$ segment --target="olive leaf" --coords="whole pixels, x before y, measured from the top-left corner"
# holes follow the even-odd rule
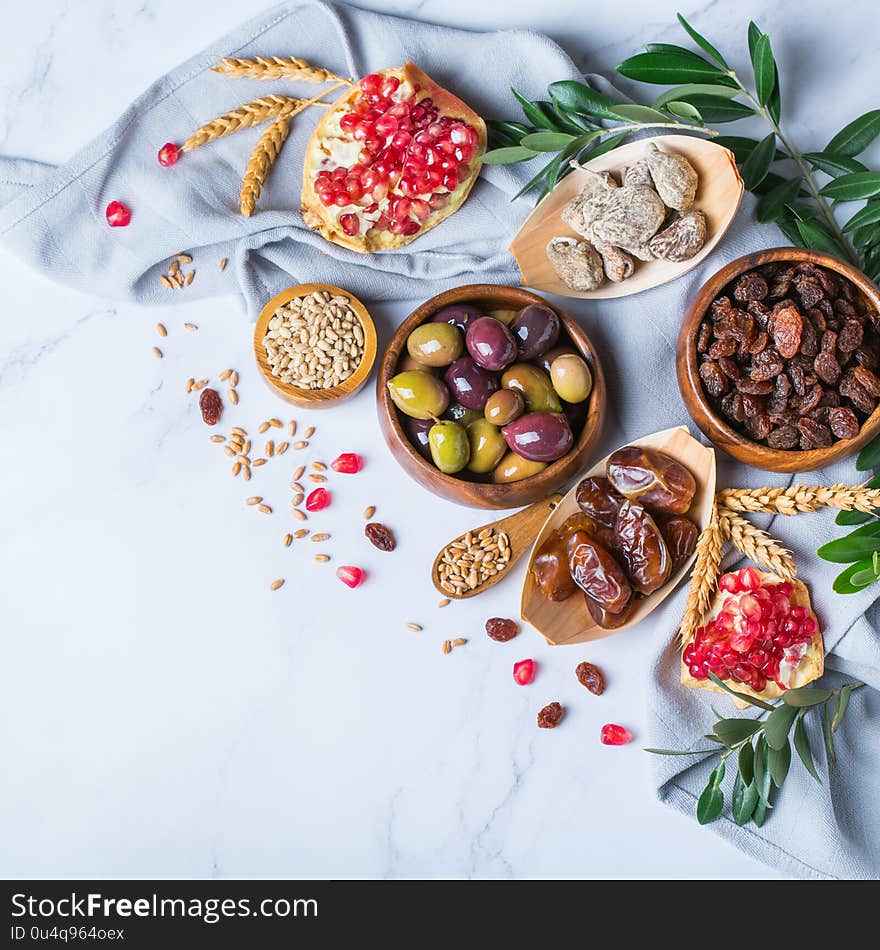
[[[747,38],[750,58],[754,59],[757,44],[763,34],[760,29],[754,21],[750,21],[748,25]]]
[[[880,173],[867,171],[847,174],[834,179],[822,188],[820,194],[835,201],[850,201],[870,198],[880,194]]]
[[[616,107],[618,114],[624,118],[633,121],[646,123],[657,122],[668,122],[668,117],[658,110],[646,106],[635,104],[623,104]]]
[[[851,683],[844,686],[840,689],[834,711],[831,727],[832,733],[836,732],[842,723],[846,713],[852,691],[863,684],[857,683]]]
[[[880,222],[880,200],[871,200],[867,202],[866,206],[850,218],[842,227],[845,232]]]
[[[717,124],[736,121],[754,115],[754,110],[749,106],[734,99],[730,99],[698,93],[678,96],[677,100],[691,104],[699,111],[704,121]]]
[[[543,131],[529,134],[521,138],[521,146],[534,152],[556,152],[567,147],[576,137],[569,134],[558,132]]]
[[[754,777],[754,749],[751,743],[746,743],[740,749],[738,759],[738,766],[739,774],[746,785],[750,785]]]
[[[857,471],[865,471],[874,469],[880,467],[880,438],[876,438],[861,450],[857,458],[856,467]]]
[[[873,568],[873,557],[855,563],[837,575],[832,585],[832,589],[837,593],[842,594],[852,594],[857,593],[862,590],[872,582],[860,583],[855,583],[853,578],[857,577],[862,578],[865,571]]]
[[[833,137],[826,147],[825,151],[852,157],[858,155],[866,149],[880,133],[880,110],[873,110],[852,121]]]
[[[711,97],[733,98],[739,93],[735,88],[706,84],[690,83],[671,88],[660,94],[652,103],[652,107],[659,110],[669,103],[682,100],[683,97],[694,95],[707,95]]]
[[[741,826],[746,824],[752,815],[759,800],[758,791],[754,781],[746,783],[738,772],[735,781],[732,799],[732,815],[736,824]]]
[[[628,133],[621,133],[612,136],[590,149],[586,156],[587,161],[592,160],[607,152],[611,151],[624,141],[628,137]]]
[[[711,773],[706,787],[699,797],[697,805],[697,820],[702,825],[712,822],[720,816],[724,803],[724,796],[720,786],[725,774],[725,764],[722,760]]]
[[[801,190],[803,179],[795,178],[782,181],[763,196],[759,202],[756,214],[759,221],[763,223],[776,219],[785,212],[786,207],[796,200]]]
[[[836,563],[849,563],[861,560],[872,555],[874,551],[880,548],[880,522],[874,522],[858,528],[843,537],[827,543],[817,549],[817,555],[822,559]]]
[[[776,140],[775,133],[769,133],[751,153],[741,166],[742,177],[746,188],[751,191],[766,178],[774,159],[774,155],[776,147]]]
[[[723,69],[728,70],[729,66],[718,49],[692,27],[681,13],[677,13],[677,19],[681,25],[698,46],[720,65]]]
[[[669,101],[665,107],[670,114],[682,119],[702,124],[703,118],[697,109],[691,103],[680,101]]]
[[[806,686],[786,690],[783,694],[783,702],[788,706],[796,708],[808,708],[826,702],[833,694],[832,690]]]
[[[808,709],[804,708],[798,712],[793,738],[794,747],[808,772],[813,776],[815,780],[822,784],[821,779],[815,766],[808,738],[803,720]]]
[[[756,720],[736,718],[724,718],[716,722],[713,727],[715,734],[728,746],[734,745],[753,735],[762,728],[762,723]]]
[[[780,750],[788,741],[788,735],[797,714],[796,706],[782,705],[775,708],[773,712],[768,716],[764,724],[763,737],[768,747],[773,750]]]
[[[695,82],[735,86],[735,81],[717,67],[700,57],[681,49],[667,46],[661,50],[655,48],[650,51],[632,56],[617,66],[617,71],[627,78],[648,83],[668,85]]]
[[[813,221],[798,218],[796,225],[799,233],[806,246],[837,256],[848,256],[845,250],[839,245],[834,237],[825,226]]]
[[[867,167],[857,160],[838,153],[826,152],[806,153],[802,156],[815,167],[832,177],[838,177],[842,175],[863,171],[868,171]]]
[[[709,674],[711,681],[734,697],[749,704],[769,711],[775,708],[773,705],[759,698],[743,693],[734,690],[728,686],[715,674],[710,671]],[[724,718],[719,715],[719,719]]]
[[[831,717],[829,709],[829,704],[826,702],[823,708],[823,735],[829,763],[836,763],[836,752],[834,746],[832,732],[833,734]]]
[[[776,79],[776,66],[771,48],[770,39],[767,34],[762,34],[755,44],[752,54],[752,61],[758,100],[763,105],[767,105],[774,88]]]
[[[769,801],[771,778],[769,767],[769,749],[762,734],[758,739],[755,747],[754,768],[754,779],[759,797],[765,808],[771,807]]]
[[[677,756],[695,755],[716,754],[721,750],[714,749],[696,750],[674,750],[655,748],[645,748],[643,751],[658,755]]]
[[[595,90],[583,83],[571,80],[564,80],[551,83],[548,87],[548,92],[553,100],[559,103],[560,107],[569,112],[584,113],[598,117],[614,119],[618,117],[615,104],[610,98]]]
[[[769,769],[773,783],[777,788],[781,788],[787,776],[791,762],[791,748],[787,737],[784,745],[779,749],[771,749],[769,759]]]
[[[509,146],[492,150],[485,153],[482,162],[489,165],[510,164],[529,160],[537,156],[539,152],[520,146]]]
[[[545,114],[541,107],[535,102],[529,100],[523,96],[515,89],[511,88],[512,93],[519,103],[526,118],[535,126],[546,129],[550,131],[556,131],[555,122]]]

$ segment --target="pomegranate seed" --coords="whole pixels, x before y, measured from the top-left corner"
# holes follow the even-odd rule
[[[417,233],[421,229],[419,223],[411,219],[407,219],[404,224],[402,233],[406,236],[411,236]]]
[[[354,236],[358,234],[360,230],[360,222],[356,214],[349,213],[348,214],[344,214],[339,217],[339,223],[345,233],[350,236]]]
[[[355,588],[361,585],[366,578],[366,574],[364,570],[358,567],[349,565],[339,566],[336,572],[336,576],[345,584],[351,588]]]
[[[632,739],[632,734],[626,727],[616,724],[609,723],[602,726],[600,735],[602,744],[618,746],[628,744]]]
[[[535,659],[525,659],[515,663],[513,667],[513,675],[515,682],[521,685],[528,685],[534,680],[537,667]]]
[[[373,73],[361,78],[360,85],[364,92],[369,95],[378,93],[381,88],[383,80],[383,76]]]
[[[718,582],[719,589],[730,593],[737,593],[739,590],[739,580],[736,574],[730,573],[726,573],[721,576]]]
[[[108,224],[112,227],[124,227],[128,226],[131,220],[131,213],[128,207],[120,201],[114,200],[107,205],[105,213]]]
[[[739,580],[744,590],[755,590],[761,586],[761,578],[757,571],[751,567],[746,567],[739,571]]]
[[[336,458],[331,464],[331,468],[337,472],[347,474],[354,474],[359,472],[363,468],[364,462],[362,457],[355,453],[343,453]]]
[[[400,85],[400,80],[394,76],[389,76],[384,79],[381,88],[381,93],[383,97],[390,97],[395,92],[396,92]]]
[[[167,167],[176,164],[180,157],[180,153],[177,145],[171,142],[167,142],[158,152],[158,160],[160,165]]]
[[[326,488],[315,488],[306,498],[305,506],[308,511],[317,511],[322,510],[328,507],[331,501],[331,494]]]

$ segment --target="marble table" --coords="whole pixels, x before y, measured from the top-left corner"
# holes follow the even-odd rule
[[[183,396],[183,381],[233,365],[241,371],[242,417],[255,422],[282,412],[251,366],[249,329],[234,297],[149,311],[76,294],[0,255],[3,314],[0,332],[2,691],[1,875],[94,877],[778,877],[656,801],[639,733],[645,718],[642,687],[658,631],[648,622],[630,635],[591,645],[588,656],[606,670],[610,686],[601,703],[585,703],[570,672],[583,651],[549,648],[530,630],[505,648],[489,642],[480,628],[486,616],[515,613],[519,583],[513,578],[478,600],[440,610],[425,567],[441,542],[474,523],[474,512],[433,501],[403,475],[381,443],[370,389],[343,413],[295,413],[301,426],[317,426],[309,456],[329,461],[340,450],[361,450],[368,464],[322,519],[335,563],[370,563],[370,583],[352,593],[312,557],[319,547],[303,541],[284,551],[285,515],[262,516],[242,503],[245,493]],[[107,125],[149,82],[259,8],[231,0],[46,0],[6,11],[7,43],[0,69],[0,153],[61,161]],[[824,3],[707,2],[685,5],[685,13],[719,43],[742,54],[746,20],[758,16],[785,65],[790,126],[812,141],[830,137],[838,102],[853,116],[875,104],[872,77],[878,36],[864,33],[865,0],[839,6],[830,20]],[[567,47],[586,70],[607,71],[646,40],[679,41],[672,0],[632,0],[619,4],[379,0],[381,10],[481,29],[518,25],[543,30]],[[375,557],[362,537],[361,511],[369,503],[400,535],[399,555]],[[555,698],[577,706],[565,729],[540,734],[533,724],[537,707]],[[598,728],[603,721],[624,721],[637,735],[630,747],[609,750],[598,743]],[[284,510],[286,469],[275,465],[253,489]],[[523,654],[542,663],[540,686],[516,688],[509,666]],[[374,308],[384,336],[411,307],[401,302]],[[151,357],[157,319],[170,328],[161,363]],[[448,657],[439,651],[443,638],[461,635],[471,642]],[[821,82],[808,53],[821,43]],[[279,593],[268,592],[271,579],[288,581]]]

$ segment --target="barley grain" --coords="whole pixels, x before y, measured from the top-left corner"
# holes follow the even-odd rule
[[[269,505],[265,504],[258,504],[257,510],[265,514],[272,514],[272,509]]]
[[[308,520],[308,515],[300,509],[295,507],[291,510],[293,515],[297,520],[304,521]]]
[[[363,517],[366,521],[372,519],[376,512],[376,506],[370,505],[363,511]]]
[[[420,632],[423,628],[419,624],[415,623],[406,623],[406,629],[413,632]]]
[[[220,261],[218,265],[218,270],[223,273],[228,263],[228,258],[223,257]]]
[[[228,392],[228,397],[230,401],[233,405],[237,405],[239,400],[238,395],[235,389],[230,389]]]
[[[152,354],[158,359],[162,359],[163,355],[162,350],[155,346],[152,349]]]
[[[184,323],[184,328],[190,331],[196,331],[198,328],[196,324],[189,322]]]
[[[281,577],[272,582],[270,586],[270,590],[275,591],[284,585],[284,581]]]
[[[161,322],[156,324],[156,330],[158,334],[162,337],[167,337],[167,330],[165,326]]]
[[[247,506],[257,505],[262,502],[262,496],[252,496],[247,499],[246,502]]]
[[[305,537],[309,534],[309,529],[298,529],[294,534],[294,538],[301,539]]]
[[[292,534],[288,533],[284,535],[283,542],[283,547],[289,547],[292,543],[293,538]]]
[[[317,533],[311,536],[311,540],[314,542],[322,542],[330,539],[330,534],[326,533]]]
[[[330,561],[330,556],[326,554],[318,554],[314,556],[314,561],[321,563],[325,563]]]

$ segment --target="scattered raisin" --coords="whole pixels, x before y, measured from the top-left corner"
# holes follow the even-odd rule
[[[498,642],[507,642],[516,637],[519,632],[519,626],[513,619],[499,618],[490,618],[485,625],[488,636],[492,639]]]
[[[559,702],[551,702],[539,711],[537,718],[537,724],[539,728],[551,729],[556,727],[562,719],[564,715],[564,709]]]
[[[604,676],[599,668],[593,664],[588,662],[582,662],[577,665],[575,672],[578,681],[587,689],[595,695],[600,695],[604,692],[605,686]]]
[[[377,548],[382,551],[389,552],[395,550],[396,546],[396,541],[392,532],[388,527],[380,523],[372,522],[365,525],[365,534],[368,540]]]
[[[222,415],[223,405],[221,398],[218,392],[211,388],[207,388],[202,391],[199,401],[199,406],[201,410],[203,420],[206,424],[211,426],[216,425]]]

